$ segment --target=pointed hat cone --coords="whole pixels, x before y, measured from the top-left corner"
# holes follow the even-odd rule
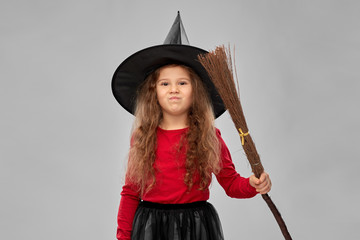
[[[143,83],[147,76],[160,67],[170,64],[178,64],[185,65],[193,69],[199,76],[207,88],[213,106],[215,117],[219,117],[225,110],[225,108],[221,98],[207,73],[205,69],[197,59],[198,54],[205,54],[208,52],[196,47],[190,46],[181,19],[179,11],[177,16],[165,40],[164,44],[150,47],[139,51],[130,56],[122,62],[115,72],[112,79],[112,88],[113,94],[116,99],[123,108],[134,115],[138,88]]]
[[[176,44],[189,45],[189,42],[180,16],[180,13],[179,10],[176,18],[166,38],[164,42],[164,44]]]

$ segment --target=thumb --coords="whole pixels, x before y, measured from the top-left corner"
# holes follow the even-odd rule
[[[250,185],[253,187],[257,187],[254,185],[258,185],[260,182],[260,180],[259,179],[254,176],[256,175],[251,175],[249,179]]]

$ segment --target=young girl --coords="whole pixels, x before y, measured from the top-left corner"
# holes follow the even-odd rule
[[[271,182],[267,173],[263,173],[258,180],[254,175],[244,179],[235,170],[229,151],[214,124],[214,119],[225,112],[221,100],[204,70],[195,58],[198,54],[206,51],[186,45],[162,45],[145,49],[131,56],[120,65],[113,77],[113,91],[116,98],[125,109],[134,114],[136,118],[131,140],[127,172],[119,206],[117,236],[119,240],[131,239],[136,240],[219,240],[224,239],[218,215],[213,206],[207,202],[209,198],[209,187],[213,173],[228,196],[235,198],[252,198],[258,193],[264,194],[271,190]]]

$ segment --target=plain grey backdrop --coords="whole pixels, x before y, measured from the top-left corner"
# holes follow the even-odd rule
[[[90,240],[115,239],[116,221],[133,117],[120,107],[113,97],[110,86],[113,72],[124,59],[136,51],[153,45],[162,44],[179,10],[191,45],[210,50],[221,44],[230,44],[236,46],[236,65],[240,84],[241,100],[250,130],[266,170],[271,175],[273,186],[270,195],[282,214],[294,239],[360,239],[359,195],[359,143],[360,31],[360,1],[309,0],[305,1],[278,0],[234,1],[123,1],[67,0],[61,1],[20,0],[16,1],[1,1],[0,8],[0,149],[0,239],[24,239],[85,239]],[[226,239],[282,239],[282,235],[270,211],[260,196],[247,200],[230,199],[214,179],[211,189],[211,201],[219,212]],[[230,119],[227,113],[215,121],[231,152],[238,172],[246,177],[252,173]]]

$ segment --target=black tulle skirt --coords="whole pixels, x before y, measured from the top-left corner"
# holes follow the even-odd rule
[[[217,213],[214,207],[206,201],[183,204],[161,204],[142,201],[139,205],[134,218],[131,239],[134,240],[224,240],[220,221]]]

